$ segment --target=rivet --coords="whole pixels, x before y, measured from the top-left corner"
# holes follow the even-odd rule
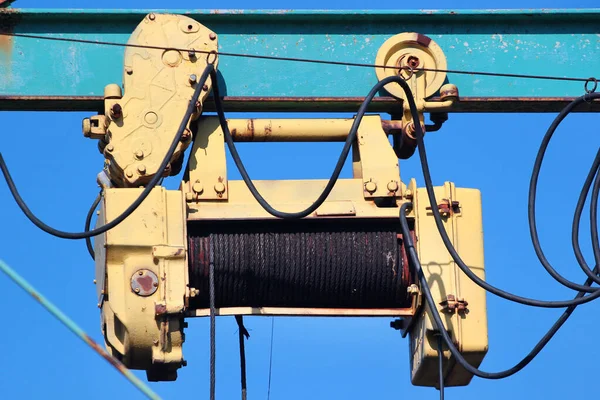
[[[114,146],[112,144],[108,144],[106,147],[106,149],[108,152],[112,152],[114,150]]]
[[[154,13],[150,13],[148,17],[149,17],[149,19],[153,21],[154,19],[155,21],[155,15]]]
[[[128,178],[132,178],[133,176],[133,171],[132,173],[129,169],[126,173],[126,175]]]
[[[122,115],[122,108],[120,104],[116,103],[111,107],[111,109],[110,113],[112,117],[117,119],[121,117]]]
[[[137,287],[133,290],[137,293],[141,292],[140,291],[140,288],[137,288]]]
[[[158,287],[158,282],[154,282],[153,285],[154,287]]]
[[[138,275],[142,276],[143,275],[143,271],[139,271],[138,274]]]
[[[98,303],[97,306],[99,308],[101,308],[101,303]]]
[[[217,36],[216,35],[215,33],[211,32],[209,35],[210,40],[215,40]]]
[[[96,284],[97,282],[95,278],[93,281],[93,284]]]
[[[144,164],[140,164],[137,169],[140,174],[142,174],[142,175],[146,173],[146,168]]]
[[[128,75],[132,75],[133,71],[131,67],[127,67],[126,66],[125,71]]]

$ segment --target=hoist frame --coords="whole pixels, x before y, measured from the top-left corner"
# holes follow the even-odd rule
[[[402,61],[420,113],[420,121],[413,121],[402,92],[389,89],[370,104],[369,112],[390,114],[390,121],[374,115],[365,116],[353,152],[353,178],[340,183],[332,197],[313,217],[393,218],[398,209],[381,207],[375,203],[384,199],[398,205],[410,200],[415,205],[411,216],[427,279],[438,285],[434,298],[443,310],[447,328],[472,364],[478,366],[488,350],[484,292],[458,273],[435,234],[425,194],[413,181],[402,183],[387,136],[401,134],[414,141],[414,124],[426,125],[425,112],[434,123],[429,130],[438,130],[449,112],[553,112],[583,92],[583,82],[547,82],[542,79],[524,89],[514,74],[556,75],[555,65],[592,77],[594,65],[583,59],[600,55],[596,35],[600,10],[548,11],[526,14],[508,11],[336,12],[307,11],[273,12],[197,11],[167,29],[194,36],[195,50],[221,51],[218,68],[226,109],[231,112],[354,112],[373,83],[390,75],[388,58],[412,43],[442,71],[412,76],[420,61],[414,55]],[[172,380],[185,361],[182,353],[184,317],[207,316],[208,310],[187,307],[198,290],[190,286],[186,268],[186,222],[224,220],[263,220],[270,217],[252,200],[243,182],[228,182],[223,134],[217,118],[200,116],[201,111],[214,111],[214,101],[208,95],[212,82],[208,82],[193,119],[199,118],[196,132],[187,131],[165,175],[175,174],[181,154],[191,145],[190,164],[179,190],[155,189],[145,204],[128,220],[96,241],[98,292],[107,347],[130,368],[147,369],[149,380]],[[156,143],[138,137],[133,145],[124,129],[147,129],[155,132],[162,123],[158,109],[168,103],[176,112],[196,83],[197,65],[186,65],[185,73],[175,72],[175,102],[170,97],[154,109],[144,102],[162,95],[138,92],[128,98],[127,88],[140,89],[139,64],[151,59],[144,51],[126,51],[123,80],[116,75],[123,70],[123,48],[95,46],[85,41],[137,42],[139,35],[128,39],[138,22],[156,23],[166,14],[181,14],[177,11],[131,12],[84,11],[86,31],[70,36],[79,43],[50,42],[62,57],[51,55],[42,83],[35,77],[39,63],[39,20],[48,24],[43,37],[72,31],[73,17],[66,11],[8,10],[0,10],[2,28],[15,36],[4,36],[0,45],[0,110],[95,111],[99,114],[84,122],[84,135],[101,140],[100,149],[106,158],[106,173],[118,188],[106,188],[99,224],[119,214],[155,172],[160,159],[148,157]],[[410,335],[412,380],[415,385],[436,386],[434,328],[422,306],[418,285],[409,286],[413,301],[407,309],[291,309],[272,307],[219,309],[219,315],[344,315],[399,316],[405,320],[395,327]],[[447,231],[470,267],[484,279],[480,192],[447,184],[436,188]],[[242,119],[227,121],[235,141],[343,141],[353,119]],[[311,181],[286,181],[273,184],[256,182],[261,191],[294,209],[315,197],[322,183]],[[298,70],[285,67],[294,61],[239,57],[244,54],[261,54],[273,47],[279,58],[302,56],[321,60]],[[527,56],[540,47],[590,46],[586,53],[565,58],[558,52],[544,52],[544,63]],[[448,84],[445,70],[475,71],[492,69],[501,65],[506,85],[489,84],[489,77],[473,74],[455,74]],[[445,354],[448,386],[467,385],[473,377],[455,365],[450,354]],[[197,57],[193,50],[183,57],[166,52],[161,61],[174,68]],[[146,116],[140,126],[122,128],[127,113]],[[144,237],[127,233],[137,225],[151,225]],[[76,76],[77,85],[69,85],[59,78],[65,71]],[[355,65],[341,68],[337,62],[386,65],[388,69]],[[491,28],[493,22],[495,31],[470,32],[469,23]],[[591,102],[575,111],[599,111],[598,103]],[[447,281],[453,289],[471,295],[467,300],[459,293],[444,293]],[[288,77],[291,72],[308,84],[292,85]],[[297,190],[293,203],[279,193],[292,191]],[[177,124],[166,120],[160,132],[172,130]],[[64,57],[64,46],[75,46],[71,57]],[[90,67],[85,73],[71,65],[76,62]],[[545,35],[550,20],[558,33]],[[106,33],[105,17],[115,22]],[[140,79],[155,79],[154,69]],[[144,98],[136,107],[126,104]],[[468,246],[460,238],[473,238]],[[101,142],[108,133],[112,141]]]

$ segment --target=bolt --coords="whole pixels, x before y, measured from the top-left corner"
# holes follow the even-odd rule
[[[142,276],[143,275],[143,271],[139,271],[138,274],[138,275]]]
[[[114,150],[114,146],[112,144],[108,144],[105,149],[107,150],[105,151],[112,152]]]
[[[412,199],[413,197],[413,195],[412,190],[408,189],[407,189],[404,194],[404,197],[407,199]]]
[[[91,133],[92,125],[91,127],[91,122],[90,118],[84,118],[82,122],[82,130],[83,134],[85,137],[89,137]]]
[[[192,202],[194,199],[194,195],[190,192],[186,192],[186,201],[188,202]]]
[[[122,115],[122,108],[120,104],[116,103],[112,106],[111,111],[111,116],[114,118],[120,118]]]
[[[216,35],[215,33],[211,32],[209,35],[210,40],[215,40],[217,36]]]
[[[396,192],[398,189],[398,183],[396,181],[392,181],[387,184],[388,191],[389,190],[391,192]]]
[[[139,293],[140,292],[140,288],[137,287],[133,290],[137,293]]]
[[[192,49],[188,51],[188,54],[189,58],[195,58],[196,56],[195,50],[193,49]]]
[[[208,85],[204,84],[206,85],[203,85],[203,91],[208,91]]]
[[[127,67],[126,66],[125,71],[128,75],[132,75],[133,71],[131,67]]]
[[[419,293],[419,289],[417,285],[415,284],[411,284],[407,289],[407,293],[412,294],[417,294]]]
[[[146,173],[146,168],[144,164],[140,164],[137,169],[140,174],[143,175]]]
[[[192,189],[195,193],[200,194],[203,192],[203,186],[200,181],[197,181],[193,184]]]
[[[93,281],[93,284],[96,284],[97,282],[95,278]]]
[[[376,191],[377,190],[377,186],[375,183],[375,182],[370,181],[365,184],[365,190],[370,193],[372,193]]]
[[[420,65],[420,61],[418,57],[413,56],[409,56],[408,60],[407,61],[408,66],[414,69],[415,68],[416,68]]]
[[[225,185],[221,182],[219,182],[214,185],[214,189],[216,193],[221,194],[225,192]]]
[[[440,89],[440,98],[442,101],[451,100],[458,100],[459,96],[459,94],[457,86],[452,84],[444,84]]]
[[[135,152],[135,157],[138,159],[143,159],[144,155],[144,154],[143,150],[139,149]]]
[[[129,170],[126,172],[126,176],[129,178],[132,178],[133,176],[133,172]]]
[[[97,303],[97,307],[100,308],[101,308],[101,303]]]
[[[403,326],[403,322],[401,319],[397,319],[395,320],[390,322],[390,327],[396,330],[401,330]]]
[[[197,76],[195,74],[191,74],[189,77],[189,83],[191,84],[195,84],[197,80]]]
[[[159,341],[155,339],[154,341],[153,339],[153,343],[156,347],[157,345],[158,347]]]
[[[154,282],[153,285],[153,287],[158,287],[158,282]]]
[[[148,16],[151,21],[155,20],[155,15],[154,13],[150,13],[149,16]]]

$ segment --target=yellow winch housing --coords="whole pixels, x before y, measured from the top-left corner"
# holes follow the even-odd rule
[[[207,63],[204,52],[216,51],[217,34],[186,16],[154,14],[145,17],[128,42],[134,44],[165,40],[164,45],[175,49],[194,48],[197,52],[127,49],[124,70],[124,96],[112,84],[106,89],[105,112],[84,122],[84,134],[99,139],[107,166],[100,177],[105,188],[97,227],[119,216],[138,196],[154,174],[173,175],[183,168],[183,152],[191,145],[190,161],[178,191],[155,187],[143,203],[122,223],[95,239],[97,298],[102,315],[102,329],[108,350],[128,367],[148,371],[148,380],[174,380],[185,362],[183,352],[185,318],[208,316],[208,268],[215,267],[216,315],[380,316],[402,320],[391,324],[410,336],[412,379],[414,385],[437,386],[437,340],[429,309],[423,305],[419,282],[404,249],[398,219],[400,206],[406,202],[414,203],[409,217],[423,270],[447,329],[462,354],[476,367],[482,361],[488,347],[485,292],[470,281],[454,263],[437,233],[426,194],[414,181],[401,181],[397,152],[387,136],[400,136],[408,157],[415,151],[414,124],[406,103],[399,94],[399,119],[384,120],[380,115],[364,116],[352,148],[353,178],[338,180],[325,202],[306,218],[291,221],[275,218],[258,203],[244,181],[228,180],[224,133],[217,117],[200,115],[212,84],[208,81],[184,137],[166,172],[157,170],[191,97],[196,80]],[[381,64],[391,68],[376,70],[379,80],[400,68],[413,90],[419,113],[448,111],[458,99],[457,87],[445,83],[445,76],[416,69],[415,64],[445,66],[444,54],[433,40],[416,33],[405,33],[393,37],[380,49]],[[447,184],[435,188],[447,233],[469,267],[484,279],[481,203],[479,191]],[[226,121],[234,141],[345,141],[354,119],[264,119],[231,119]],[[304,209],[320,195],[327,182],[323,180],[254,181],[259,192],[278,210],[290,212]],[[444,372],[448,386],[467,385],[473,377],[458,366],[447,351]],[[425,100],[442,90],[441,102]]]

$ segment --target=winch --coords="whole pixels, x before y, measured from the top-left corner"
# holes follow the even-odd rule
[[[366,114],[367,100],[353,118],[284,119],[280,118],[225,119],[218,105],[220,83],[213,78],[218,65],[218,34],[187,16],[154,13],[146,16],[129,38],[123,73],[123,85],[106,85],[104,112],[83,121],[84,135],[97,140],[106,164],[98,179],[103,189],[97,228],[117,218],[147,190],[148,195],[124,221],[95,238],[94,248],[98,299],[106,348],[129,368],[146,370],[150,381],[176,380],[177,370],[186,364],[183,354],[185,318],[213,315],[374,316],[393,318],[392,326],[409,336],[413,384],[427,386],[438,386],[436,332],[413,264],[407,254],[399,220],[400,205],[409,202],[413,205],[408,217],[423,271],[453,341],[475,367],[487,353],[486,294],[459,270],[439,237],[425,189],[416,187],[416,180],[401,180],[399,162],[414,155],[417,130],[436,131],[459,99],[457,87],[446,82],[446,57],[433,39],[413,31],[390,36],[377,53],[375,75],[384,90],[398,100],[389,120],[376,113]],[[234,142],[268,142],[345,142],[345,151],[331,180],[252,181],[235,150]],[[479,191],[446,184],[435,189],[447,234],[473,272],[484,279],[481,203]],[[466,385],[473,376],[459,367],[446,349],[445,379],[448,386]],[[177,174],[184,169],[184,178],[177,191],[154,184],[160,178]],[[244,178],[238,181],[228,179],[227,146]],[[391,80],[401,78],[409,86],[419,119],[414,120],[405,90]],[[353,178],[339,179],[339,170],[351,151]],[[208,115],[204,105],[211,94],[219,115]],[[430,113],[433,125],[425,124],[424,113]],[[191,147],[189,161],[184,166],[184,152]]]

